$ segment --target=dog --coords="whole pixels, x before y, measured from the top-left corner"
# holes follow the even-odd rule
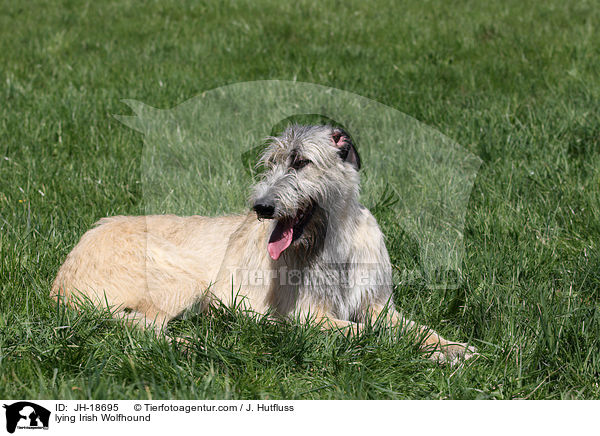
[[[136,216],[119,216],[101,219],[94,228],[85,233],[61,266],[50,293],[56,299],[62,298],[75,307],[82,296],[99,306],[113,308],[118,316],[161,332],[168,321],[191,309],[205,311],[217,300],[224,304],[231,304],[241,296],[245,305],[254,312],[284,319],[298,317],[309,322],[317,322],[324,328],[340,328],[356,334],[369,322],[381,319],[390,326],[416,332],[422,348],[433,360],[452,363],[475,355],[475,349],[466,344],[448,341],[429,328],[404,319],[394,307],[392,301],[392,268],[384,237],[373,215],[359,201],[359,172],[361,160],[351,138],[344,130],[326,125],[312,126],[293,125],[278,137],[271,137],[258,163],[264,170],[252,190],[250,201],[252,208],[247,214],[213,218],[198,216],[181,217],[172,215]]]

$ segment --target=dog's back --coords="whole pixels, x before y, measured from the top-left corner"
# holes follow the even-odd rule
[[[51,296],[64,298],[68,303],[75,306],[82,300],[89,300],[94,304],[118,310],[131,310],[144,314],[150,318],[172,318],[198,299],[216,278],[224,256],[229,236],[240,224],[244,216],[234,216],[214,218],[197,216],[185,217],[170,215],[149,216],[119,216],[101,219],[94,228],[85,233],[60,268],[51,290]]]

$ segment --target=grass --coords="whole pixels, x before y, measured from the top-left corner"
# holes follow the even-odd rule
[[[253,2],[94,2],[36,0],[24,5],[15,1],[4,2],[0,19],[0,329],[0,398],[138,398],[451,399],[596,399],[600,397],[600,79],[599,10],[593,1],[525,3],[511,0],[485,5],[478,2],[295,2],[287,6],[273,0]],[[292,324],[276,326],[222,307],[210,316],[177,321],[173,328],[198,337],[198,347],[188,357],[150,334],[125,328],[97,310],[78,313],[58,307],[47,297],[57,269],[77,240],[99,218],[107,215],[143,213],[141,174],[142,136],[117,121],[111,114],[128,113],[121,99],[136,99],[155,107],[170,108],[202,92],[222,85],[258,79],[279,79],[312,82],[350,91],[389,105],[444,133],[483,160],[469,203],[465,231],[464,283],[455,290],[431,290],[418,281],[398,281],[394,294],[398,305],[448,337],[471,341],[483,354],[473,363],[460,368],[441,367],[421,358],[409,340],[377,328],[355,339]],[[378,215],[396,268],[418,267],[418,246],[384,214]]]

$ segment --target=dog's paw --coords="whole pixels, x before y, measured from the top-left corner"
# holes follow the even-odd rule
[[[167,340],[177,349],[187,356],[191,355],[193,351],[197,350],[198,346],[196,342],[194,342],[189,339],[182,337],[177,337],[167,336]]]
[[[445,345],[441,346],[428,357],[435,362],[446,364],[455,365],[461,362],[472,358],[478,354],[475,347],[462,343],[448,343]]]

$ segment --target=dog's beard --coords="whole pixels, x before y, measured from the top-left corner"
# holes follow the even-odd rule
[[[315,203],[311,202],[308,206],[298,210],[294,217],[285,217],[278,220],[273,231],[270,236],[267,249],[270,256],[273,260],[277,260],[285,250],[293,244],[302,240],[308,227],[310,226],[316,207]]]
[[[269,254],[275,261],[286,252],[292,250],[296,252],[296,255],[307,260],[322,249],[327,231],[327,222],[324,210],[320,208],[317,204],[314,204],[311,214],[307,218],[302,227],[293,225],[290,231],[291,235],[289,242],[285,240],[285,249],[278,253],[278,256],[274,257],[269,249]],[[279,220],[270,237],[269,244],[280,235],[276,233],[283,229],[289,229],[284,225],[280,227]]]

